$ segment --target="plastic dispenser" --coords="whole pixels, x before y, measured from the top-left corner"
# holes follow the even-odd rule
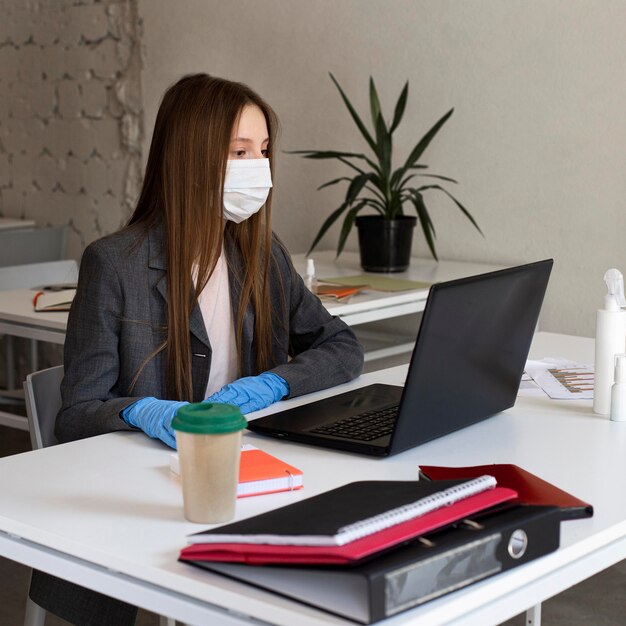
[[[614,380],[615,364],[615,355],[624,353],[626,349],[626,311],[622,309],[626,304],[624,297],[624,286],[622,273],[616,269],[609,269],[603,276],[609,290],[604,300],[604,308],[597,310],[595,350],[595,364],[593,409],[596,413],[609,415],[611,407],[611,391]]]
[[[626,421],[626,354],[617,354],[615,357],[615,373],[614,377],[615,381],[612,387],[611,396],[611,405],[610,418],[614,421]]]
[[[315,268],[314,259],[310,258],[307,258],[306,272],[304,280],[306,286],[308,290],[317,295],[317,280]]]

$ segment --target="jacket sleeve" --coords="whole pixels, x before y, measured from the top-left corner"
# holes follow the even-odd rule
[[[120,367],[118,346],[123,305],[123,296],[116,268],[106,256],[106,247],[97,242],[87,247],[82,258],[76,294],[69,316],[64,351],[64,378],[61,385],[62,405],[55,424],[55,433],[60,443],[114,431],[131,429],[119,415],[122,409],[139,398],[120,397],[117,387]]]
[[[270,370],[286,380],[290,388],[289,397],[299,396],[350,381],[361,373],[363,365],[363,348],[348,325],[337,317],[331,315],[316,296],[307,289],[302,279],[293,267],[290,256],[281,244],[276,243],[274,249],[287,301],[289,324],[290,361]]]

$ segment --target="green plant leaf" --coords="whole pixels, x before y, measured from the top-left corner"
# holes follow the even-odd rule
[[[345,105],[350,113],[355,123],[363,136],[373,151],[376,153],[376,145],[369,132],[361,120],[359,116],[336,79],[331,72],[330,76],[341,96]]]
[[[365,174],[364,170],[358,167],[346,159],[339,157],[337,159],[352,169],[360,174]]]
[[[469,212],[453,195],[440,185],[429,185],[419,188],[420,191],[426,190],[433,189],[441,191],[449,197],[457,206],[470,221],[478,231],[484,238],[484,234],[480,228],[475,220]]]
[[[447,113],[442,116],[422,138],[418,143],[410,154],[405,163],[404,168],[407,169],[414,166],[417,161],[421,156],[435,136],[453,113],[454,109],[450,109]]]
[[[317,188],[318,191],[324,188],[329,187],[338,183],[342,181],[349,181],[353,180],[349,177],[347,177],[343,176],[345,177],[340,177],[327,182],[321,185]]]
[[[325,220],[312,243],[307,253],[309,255],[329,229],[334,223],[348,207],[348,204],[344,202]]]
[[[417,174],[417,176],[426,177],[437,179],[449,182],[456,184],[458,184],[458,181],[449,177],[433,174]]]
[[[392,189],[397,188],[399,189],[403,187],[406,181],[399,184],[399,182],[404,175],[410,170],[417,169],[421,170],[428,169],[429,166],[425,164],[420,164],[412,166],[411,168],[401,167],[395,170],[390,179],[390,185]]]
[[[345,203],[349,204],[349,205],[353,203],[363,188],[369,180],[370,176],[367,172],[361,175],[354,178],[351,182],[348,188],[345,199]]]
[[[337,258],[343,250],[349,234],[354,224],[357,213],[367,205],[366,201],[362,201],[349,210],[344,219],[338,242],[337,251]]]
[[[386,200],[383,194],[377,186],[373,186],[369,183],[366,188],[380,203],[380,205],[384,207]],[[374,177],[370,177],[371,181]]]
[[[381,110],[379,98],[377,92],[373,78],[370,76],[369,86],[370,104],[372,120],[374,127],[377,125],[379,116],[381,116]]]
[[[451,183],[458,184],[457,180],[444,176],[432,174],[418,174],[414,173],[407,176],[397,185],[397,191],[403,191],[408,183],[414,178],[419,176],[432,178],[446,181]]]
[[[389,182],[389,176],[391,168],[392,138],[385,125],[382,114],[379,114],[376,126],[376,135],[378,148],[377,153],[379,160],[382,177],[385,182],[385,194],[388,195],[390,187]]]
[[[411,196],[411,200],[415,208],[427,243],[434,259],[438,261],[435,245],[435,231],[427,209],[422,196],[419,192],[415,191]]]
[[[362,200],[369,206],[375,209],[378,213],[384,217],[387,217],[386,207],[383,203],[375,199],[371,198],[366,198]]]
[[[405,109],[408,96],[408,87],[409,83],[407,81],[396,104],[393,120],[389,130],[392,134],[399,124],[403,116]]]
[[[290,154],[300,154],[303,158],[316,159],[346,158],[359,158],[367,161],[366,155],[362,153],[356,153],[337,151],[306,150],[300,150],[298,151],[291,151]]]

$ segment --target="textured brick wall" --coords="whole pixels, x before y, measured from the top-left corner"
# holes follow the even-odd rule
[[[70,223],[67,257],[79,259],[86,244],[116,229],[126,221],[137,197],[141,178],[142,103],[140,86],[141,54],[140,43],[141,25],[137,12],[137,0],[0,0],[0,215],[33,218],[40,226]],[[15,339],[18,385],[30,369],[26,341]],[[61,347],[43,343],[40,352],[40,367],[62,362]],[[3,377],[4,359],[0,359],[0,381]]]
[[[39,225],[71,224],[67,255],[78,259],[87,243],[118,228],[127,218],[137,197],[141,176],[142,106],[140,84],[140,21],[137,14],[137,0],[103,0],[99,2],[84,0],[0,0],[0,182],[0,215],[34,218]]]

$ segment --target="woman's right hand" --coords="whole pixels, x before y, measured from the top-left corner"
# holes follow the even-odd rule
[[[151,397],[145,397],[121,410],[121,417],[130,425],[140,429],[152,438],[159,439],[172,448],[176,449],[175,431],[170,426],[178,408],[189,403],[180,401],[161,400]]]

